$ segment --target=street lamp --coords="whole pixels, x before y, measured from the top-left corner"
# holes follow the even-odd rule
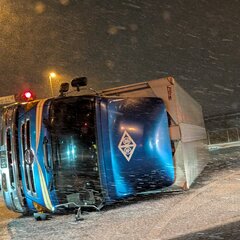
[[[54,96],[52,82],[52,78],[56,78],[56,73],[52,72],[49,74],[50,85],[52,97]]]

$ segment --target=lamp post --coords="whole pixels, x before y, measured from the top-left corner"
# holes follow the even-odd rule
[[[52,78],[55,78],[56,77],[56,73],[52,72],[49,74],[50,87],[51,89],[52,98],[54,96],[52,82]]]

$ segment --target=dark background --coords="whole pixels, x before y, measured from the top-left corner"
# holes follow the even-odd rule
[[[58,84],[63,81],[69,81],[76,76],[87,76],[89,80],[89,86],[99,89],[118,86],[168,76],[172,76],[197,100],[202,104],[206,116],[216,115],[240,111],[240,83],[239,79],[240,47],[239,35],[240,31],[240,0],[129,0],[98,0],[45,0],[40,1],[26,0],[0,0],[0,96],[18,93],[27,89],[31,89],[40,97],[50,96],[50,91],[48,75],[51,70],[57,72],[57,79],[53,80],[56,94]]]

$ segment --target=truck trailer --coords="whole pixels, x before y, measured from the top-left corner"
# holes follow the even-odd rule
[[[22,213],[31,212],[61,212],[67,209],[78,208],[78,218],[82,207],[92,207],[99,210],[105,205],[134,196],[138,195],[183,189],[188,189],[207,163],[207,154],[206,135],[201,106],[177,84],[173,78],[161,79],[104,90],[98,93],[73,96],[63,96],[24,103],[17,103],[5,108],[3,115],[1,153],[2,182],[4,199],[8,208]],[[9,109],[14,109],[9,128]]]
[[[209,156],[207,148],[207,137],[202,109],[201,105],[194,99],[178,84],[174,78],[168,77],[139,83],[103,90],[102,93],[107,96],[138,97],[157,97],[162,99],[165,105],[168,114],[170,139],[173,147],[173,152],[175,164],[176,177],[174,183],[171,187],[171,189],[175,187],[183,189],[188,189],[201,172],[208,162],[209,160]]]

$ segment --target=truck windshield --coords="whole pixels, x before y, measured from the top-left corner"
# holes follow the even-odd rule
[[[90,189],[95,191],[99,191],[99,178],[96,146],[95,123],[95,102],[93,97],[70,97],[68,98],[58,99],[53,102],[50,112],[50,123],[53,166],[54,184],[56,191],[60,203],[69,202],[68,197],[76,193],[80,193],[86,189]]]

